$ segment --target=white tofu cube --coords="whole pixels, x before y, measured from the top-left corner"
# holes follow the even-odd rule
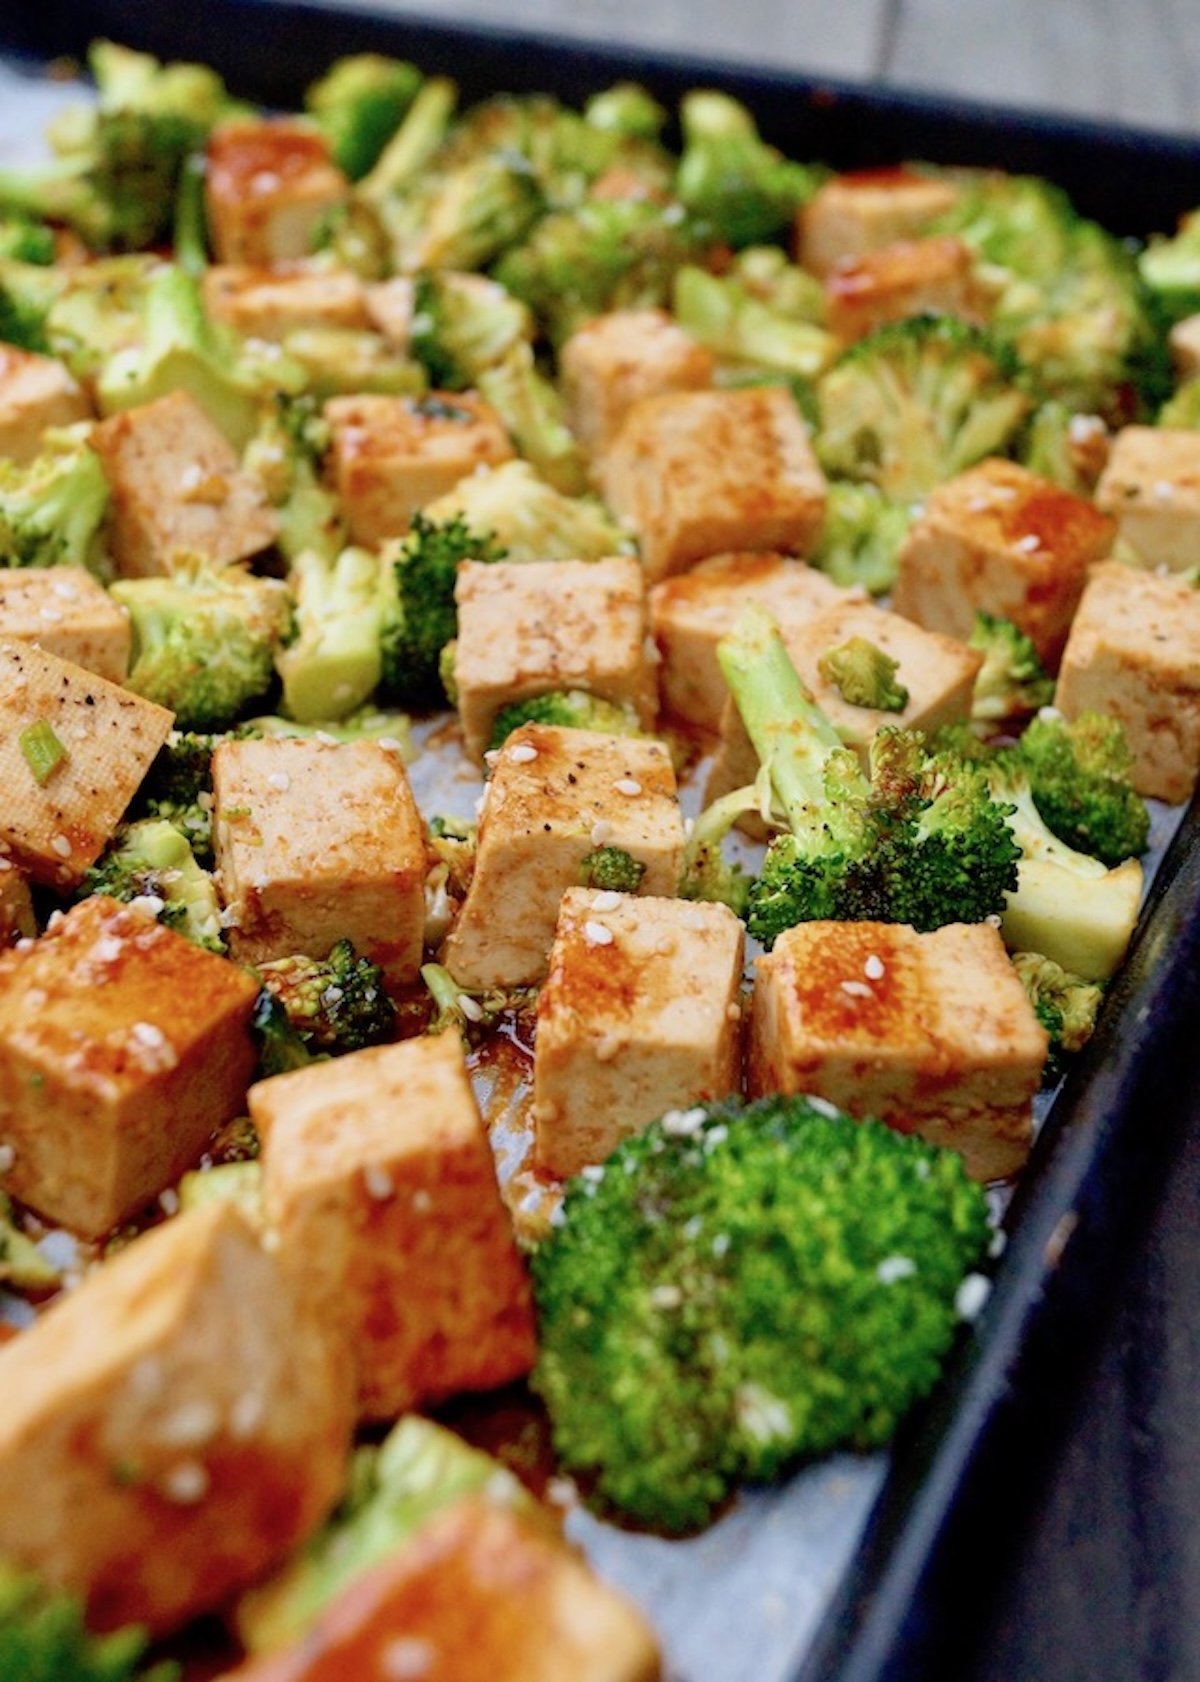
[[[839,262],[923,234],[933,221],[953,207],[959,193],[950,182],[902,166],[845,173],[824,183],[799,213],[797,224],[798,254],[803,265],[824,278]]]
[[[206,308],[211,318],[226,324],[241,335],[269,342],[281,342],[293,331],[308,329],[366,329],[370,324],[366,304],[366,290],[360,278],[350,270],[311,269],[299,265],[282,273],[244,265],[213,265],[205,270],[203,281]]]
[[[642,399],[666,394],[709,389],[713,382],[714,356],[662,310],[617,310],[590,320],[561,346],[559,364],[570,424],[587,453],[598,457],[610,446],[632,406]]]
[[[79,567],[0,569],[0,639],[27,642],[116,684],[123,683],[128,672],[132,637],[129,616],[91,575]]]
[[[284,120],[252,120],[221,123],[208,138],[205,192],[209,229],[219,263],[270,266],[309,256],[321,221],[349,196],[349,182],[330,160],[328,144],[313,126]]]
[[[61,427],[92,418],[92,407],[86,395],[64,365],[54,359],[5,344],[0,344],[0,456],[23,464],[33,461],[41,451],[43,434],[48,427]]]
[[[972,251],[962,240],[949,236],[897,243],[842,259],[825,278],[829,330],[844,342],[851,343],[888,324],[923,314],[949,315],[983,326],[987,311],[974,280]]]
[[[1200,564],[1200,431],[1159,427],[1125,427],[1114,438],[1107,463],[1096,490],[1096,504],[1116,519],[1121,538],[1133,547],[1147,566],[1186,572]]]

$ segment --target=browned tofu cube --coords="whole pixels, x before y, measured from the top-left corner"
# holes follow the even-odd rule
[[[235,450],[201,407],[183,391],[109,417],[94,430],[93,442],[105,468],[112,494],[110,546],[121,575],[135,577],[169,574],[179,554],[202,555],[216,567],[248,558],[275,542],[279,522],[256,478],[242,471]]]
[[[204,299],[210,317],[226,324],[243,336],[280,343],[293,331],[305,329],[364,329],[369,326],[364,283],[350,270],[312,269],[299,265],[282,272],[241,265],[212,265],[204,272]]]
[[[53,358],[37,354],[6,344],[0,344],[0,456],[23,464],[34,460],[41,450],[43,434],[48,427],[59,427],[90,419],[93,411],[87,397],[65,366]]]
[[[577,885],[585,857],[603,846],[624,850],[645,867],[639,892],[667,898],[677,891],[685,836],[670,756],[662,742],[529,724],[513,733],[496,761],[480,817],[474,873],[463,909],[445,944],[444,962],[461,986],[482,988],[517,986],[537,981],[545,974],[560,899],[567,888]]]
[[[497,712],[505,705],[555,690],[581,689],[609,701],[630,706],[644,727],[652,727],[657,709],[655,674],[647,656],[647,609],[644,573],[636,560],[625,556],[591,561],[546,561],[535,564],[462,562],[459,567],[456,588],[459,622],[455,668],[458,706],[467,751],[481,763]]]
[[[847,595],[823,573],[802,562],[771,553],[736,553],[709,558],[690,570],[655,584],[649,595],[650,620],[660,656],[659,682],[664,710],[684,722],[713,731],[718,729],[729,691],[717,659],[717,645],[733,628],[743,607],[752,602],[765,608],[785,632],[800,626]]]
[[[38,933],[29,885],[25,876],[13,865],[12,861],[0,853],[0,947],[7,946],[18,940],[33,938]]]
[[[350,187],[343,173],[331,163],[327,141],[311,126],[283,120],[255,120],[224,123],[211,133],[207,146],[206,201],[208,224],[218,263],[269,266],[307,257],[312,250],[318,226],[328,212],[346,200]]]
[[[1096,490],[1096,503],[1116,519],[1121,536],[1148,566],[1186,572],[1200,564],[1200,430],[1160,427],[1126,427],[1114,438],[1106,466]]]
[[[600,464],[601,485],[609,506],[637,532],[647,578],[653,583],[708,556],[737,550],[809,553],[819,537],[825,511],[825,482],[792,395],[780,387],[684,393],[646,399],[636,404]]]
[[[0,569],[0,638],[27,642],[117,684],[123,683],[128,671],[132,637],[129,616],[88,572],[79,567]]]
[[[462,1043],[448,1032],[362,1051],[260,1082],[249,1093],[250,1112],[264,1139],[264,1209],[278,1238],[280,1258],[347,1329],[358,1372],[359,1409],[362,1416],[380,1420],[463,1391],[493,1388],[527,1373],[537,1349],[528,1284],[497,1184],[493,1156],[468,1077]]]
[[[603,453],[613,441],[631,407],[641,399],[672,393],[705,390],[713,385],[714,356],[661,310],[618,310],[598,317],[577,330],[562,346],[559,362],[570,425],[586,451],[595,457]]]
[[[226,1682],[364,1682],[396,1682],[403,1677],[436,1682],[541,1682],[657,1682],[661,1674],[654,1637],[640,1614],[620,1594],[603,1584],[545,1523],[479,1496],[465,1496],[420,1525],[410,1539],[345,1589],[317,1618],[302,1643],[243,1665]]]
[[[1055,703],[1070,719],[1089,709],[1106,713],[1121,721],[1133,754],[1132,781],[1139,794],[1175,803],[1187,799],[1200,773],[1200,593],[1188,578],[1150,573],[1108,562],[1093,569],[1071,631],[1055,695]]]
[[[341,1494],[352,1423],[351,1372],[336,1321],[322,1323],[302,1280],[289,1278],[228,1202],[188,1212],[135,1240],[0,1352],[0,1383],[7,1402],[0,1425],[0,1551],[10,1565],[38,1572],[50,1586],[84,1597],[89,1624],[100,1631],[133,1623],[163,1635],[208,1610],[279,1562],[305,1539]]]
[[[537,1165],[563,1178],[605,1160],[622,1141],[672,1109],[684,1109],[740,1090],[740,992],[744,941],[741,921],[726,906],[571,888],[562,898],[547,980],[539,995],[534,1077],[534,1111]]]
[[[815,922],[789,929],[758,962],[751,1018],[749,1088],[752,1095],[807,1093],[825,1099],[857,1117],[876,1117],[899,1129],[960,1151],[969,1173],[982,1181],[1008,1177],[1024,1163],[1032,1138],[1032,1100],[1039,1087],[1049,1041],[1008,958],[998,931],[989,924],[950,925],[927,934],[896,924]]]
[[[828,274],[838,263],[923,234],[933,221],[954,206],[958,190],[949,182],[902,166],[845,173],[824,183],[799,213],[797,229],[800,262],[820,276]]]
[[[240,961],[253,964],[301,953],[322,959],[339,939],[350,938],[359,953],[381,966],[390,989],[415,981],[423,950],[425,857],[423,829],[399,754],[381,743],[367,740],[333,746],[314,739],[269,738],[221,743],[214,756],[214,846],[231,950]]]
[[[199,1158],[215,1131],[241,1112],[256,1058],[248,1026],[257,987],[253,977],[129,907],[100,896],[80,903],[30,946],[12,949],[0,956],[0,1142],[7,1165],[0,1174],[0,1185],[40,1214],[88,1237],[98,1237],[157,1196]]]
[[[1169,344],[1175,368],[1181,380],[1187,380],[1200,375],[1200,314],[1194,314],[1174,324],[1169,333]]]
[[[413,513],[446,492],[480,465],[494,466],[513,458],[515,451],[496,412],[473,392],[449,394],[431,393],[419,398],[367,395],[332,398],[324,408],[332,429],[331,473],[355,542],[371,547],[408,531]]]
[[[891,601],[895,611],[929,628],[966,641],[979,610],[1013,621],[1032,639],[1044,664],[1056,669],[1090,566],[1107,554],[1113,538],[1113,523],[1089,502],[1012,463],[992,458],[934,489],[900,551],[898,579]]]
[[[112,836],[128,804],[173,726],[171,712],[56,656],[23,642],[0,641],[0,786],[5,792],[0,818],[0,848],[37,881],[61,888],[76,885]],[[49,731],[64,753],[39,781],[40,766],[26,757],[32,744]]]
[[[843,341],[852,342],[885,325],[925,313],[953,316],[981,326],[986,317],[973,276],[973,257],[968,245],[956,238],[947,236],[897,243],[840,260],[825,279],[829,329]]]

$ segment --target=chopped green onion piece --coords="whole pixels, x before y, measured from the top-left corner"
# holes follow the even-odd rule
[[[44,785],[59,765],[69,757],[68,751],[47,720],[42,719],[27,727],[20,733],[19,740],[20,749],[38,785]]]

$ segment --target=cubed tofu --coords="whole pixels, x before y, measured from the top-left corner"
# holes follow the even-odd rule
[[[925,313],[953,316],[981,326],[986,318],[973,275],[973,258],[969,246],[955,237],[947,236],[901,242],[840,260],[825,279],[829,330],[845,342],[852,342],[885,325]]]
[[[6,1402],[0,1422],[0,1551],[9,1565],[38,1572],[49,1585],[84,1597],[89,1624],[101,1630],[137,1623],[160,1635],[211,1609],[277,1563],[303,1541],[341,1494],[353,1416],[351,1371],[336,1322],[323,1324],[301,1279],[289,1278],[229,1202],[185,1213],[139,1238],[65,1295],[33,1326],[0,1351],[0,1383]]]
[[[76,665],[26,643],[0,639],[0,787],[5,791],[0,820],[0,849],[36,880],[58,888],[75,886],[111,838],[125,810],[173,725],[173,713]],[[40,783],[21,746],[26,731],[48,727],[66,753]]]
[[[243,1665],[226,1682],[365,1682],[395,1682],[404,1677],[432,1682],[564,1682],[658,1682],[661,1673],[655,1640],[643,1617],[624,1598],[593,1575],[578,1555],[563,1545],[545,1522],[477,1496],[465,1496],[426,1521],[382,1563],[360,1575],[318,1616],[302,1643]]]
[[[1107,463],[1096,490],[1096,504],[1116,519],[1121,536],[1148,566],[1186,572],[1200,564],[1200,431],[1160,427],[1125,427],[1114,438]]]
[[[609,447],[634,403],[653,396],[709,389],[713,382],[714,356],[662,310],[617,310],[595,318],[574,333],[561,347],[560,369],[571,427],[589,455],[599,456]]]
[[[1191,379],[1200,375],[1200,314],[1195,314],[1175,323],[1169,334],[1169,345],[1176,370],[1181,380]]]
[[[213,757],[214,847],[232,954],[250,965],[299,953],[322,959],[339,939],[350,938],[359,953],[381,966],[390,989],[415,981],[423,949],[425,860],[423,828],[399,754],[376,741],[332,745],[312,739],[269,738],[221,743]]]
[[[28,880],[4,855],[0,853],[0,947],[7,946],[18,940],[32,938],[37,934],[37,928]]]
[[[398,276],[370,284],[365,289],[365,302],[370,326],[379,333],[397,350],[406,353],[411,343],[415,290],[415,282],[407,276]]]
[[[408,531],[413,513],[446,492],[480,465],[494,466],[513,458],[515,452],[497,413],[472,391],[452,394],[430,393],[420,398],[377,395],[338,397],[327,402],[324,412],[332,428],[330,471],[353,537],[356,543],[372,546]]]
[[[572,888],[562,897],[547,981],[539,995],[534,1073],[535,1148],[538,1167],[564,1178],[605,1160],[621,1142],[667,1112],[735,1093],[740,1089],[740,991],[744,940],[741,921],[726,906]]]
[[[528,724],[512,734],[494,766],[479,824],[474,872],[463,909],[445,944],[443,960],[457,981],[467,987],[510,987],[535,982],[545,975],[560,899],[567,888],[577,885],[583,860],[600,846],[622,849],[645,866],[640,892],[666,898],[677,892],[685,835],[668,748],[657,741]]]
[[[1200,593],[1188,578],[1150,573],[1111,562],[1093,569],[1072,627],[1055,694],[1055,703],[1070,719],[1089,709],[1106,713],[1121,721],[1133,755],[1132,782],[1140,794],[1174,803],[1187,800],[1200,772]]]
[[[29,643],[117,684],[123,683],[128,671],[132,637],[129,616],[84,568],[65,567],[0,570],[0,638]]]
[[[651,624],[660,656],[659,683],[664,710],[677,719],[700,728],[717,731],[729,692],[717,658],[717,644],[732,630],[744,605],[753,602],[765,608],[785,632],[800,627],[847,595],[823,573],[805,563],[771,553],[734,553],[716,556],[654,586],[648,595]]]
[[[37,354],[6,344],[0,344],[0,457],[27,464],[41,452],[43,434],[48,427],[61,427],[92,418],[92,411],[88,398],[64,365],[53,358]]]
[[[109,417],[94,430],[93,444],[101,458],[112,492],[110,546],[120,574],[130,578],[170,573],[179,554],[198,554],[217,566],[246,559],[275,542],[279,522],[258,481],[241,470],[236,451],[204,411],[186,392],[180,392]]]
[[[8,1165],[0,1174],[0,1186],[47,1218],[89,1237],[98,1237],[153,1199],[196,1162],[216,1130],[241,1112],[256,1058],[248,1024],[257,990],[255,980],[235,965],[200,948],[141,912],[101,896],[81,902],[34,943],[0,954],[0,1142]]]
[[[892,604],[895,611],[932,630],[966,640],[979,610],[1011,620],[1032,639],[1045,666],[1056,669],[1090,566],[1108,554],[1114,534],[1114,524],[1090,503],[1013,463],[993,458],[939,486],[929,495],[901,550]]]
[[[827,487],[809,442],[807,429],[789,392],[777,386],[679,394],[643,399],[633,407],[600,465],[600,484],[611,508],[631,525],[640,539],[642,562],[650,583],[681,570],[706,557],[736,550],[807,554],[817,543],[824,517]]]
[[[838,263],[923,234],[933,221],[955,205],[958,190],[949,182],[902,166],[851,172],[825,182],[798,214],[797,233],[800,262],[821,277],[827,275]]]
[[[468,753],[481,764],[496,714],[505,705],[554,690],[582,689],[603,699],[632,706],[643,726],[652,727],[657,709],[655,673],[647,655],[648,619],[644,573],[636,560],[624,556],[592,561],[547,561],[536,564],[461,562],[457,574],[458,631],[455,670],[459,714]]]
[[[527,1374],[537,1350],[528,1283],[497,1184],[493,1156],[467,1073],[463,1047],[456,1034],[448,1032],[358,1052],[261,1082],[249,1092],[249,1109],[263,1139],[264,1209],[284,1264],[347,1330],[358,1375],[358,1406],[361,1417],[381,1420],[464,1391],[490,1389]]]
[[[344,174],[331,163],[327,142],[313,126],[285,120],[254,120],[223,123],[214,130],[208,140],[205,191],[208,225],[218,263],[269,266],[308,257],[319,225],[328,212],[348,199],[349,184]]]
[[[279,343],[293,331],[305,329],[366,329],[370,324],[363,281],[350,270],[311,269],[298,265],[285,273],[242,265],[212,265],[204,272],[204,298],[209,315],[247,337]]]
[[[750,1032],[749,1089],[752,1095],[807,1093],[825,1099],[858,1118],[870,1116],[961,1153],[968,1173],[981,1180],[1003,1179],[1021,1168],[1032,1140],[1032,1101],[1039,1087],[1049,1041],[1004,950],[999,931],[987,924],[953,924],[925,934],[897,924],[814,922],[789,929],[757,963]]]

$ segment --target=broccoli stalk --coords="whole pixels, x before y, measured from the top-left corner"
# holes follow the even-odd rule
[[[1064,1057],[1078,1053],[1091,1037],[1103,998],[1103,987],[1066,972],[1061,966],[1039,953],[1019,952],[1012,955],[1012,963],[1024,986],[1040,1022],[1050,1036],[1050,1059],[1046,1073],[1051,1080],[1061,1072]]]
[[[374,164],[358,184],[358,192],[363,199],[378,209],[417,181],[443,141],[457,102],[457,90],[453,82],[444,78],[431,78],[423,83],[399,127],[388,141]]]
[[[298,955],[258,965],[257,973],[264,989],[283,1009],[291,1028],[311,1055],[340,1055],[390,1041],[395,1033],[395,1008],[385,989],[380,967],[358,955],[351,941],[344,939],[337,942],[324,960]]]
[[[366,53],[341,58],[305,92],[305,103],[327,139],[333,161],[352,180],[357,181],[371,170],[412,106],[424,79],[413,64],[378,54]]]
[[[221,925],[220,909],[212,877],[198,864],[187,838],[175,824],[163,819],[145,819],[128,824],[119,831],[115,843],[86,874],[80,888],[80,898],[100,894],[135,905],[205,950],[224,955],[226,948]]]
[[[141,1667],[148,1640],[139,1628],[126,1628],[102,1636],[92,1635],[86,1627],[83,1604],[74,1596],[60,1593],[42,1585],[36,1578],[9,1567],[0,1567],[0,1676],[24,1682],[175,1682],[180,1670],[172,1663],[157,1665],[149,1672]]]
[[[77,427],[48,430],[43,436],[43,452],[26,465],[0,457],[0,566],[17,567],[82,566],[103,578],[107,569],[102,530],[109,503],[109,486],[99,458],[87,443],[87,424]]]
[[[847,704],[875,710],[901,712],[908,704],[909,690],[895,681],[899,663],[867,639],[856,636],[822,654],[818,662],[819,676],[835,687]]]
[[[345,719],[366,702],[378,686],[383,672],[382,636],[385,620],[393,610],[393,568],[370,550],[350,546],[331,563],[313,551],[298,554],[288,580],[294,597],[296,636],[276,654],[276,665],[282,680],[285,711],[301,724]]]
[[[557,387],[540,372],[529,344],[522,342],[512,347],[502,360],[481,371],[476,382],[481,396],[492,406],[522,456],[556,489],[567,496],[577,496],[588,488],[588,474],[584,455],[567,423],[565,402]]]
[[[496,989],[481,993],[473,992],[461,986],[439,962],[422,965],[420,974],[436,1009],[426,1031],[436,1035],[452,1028],[470,1040],[492,1028],[504,1014],[529,1003],[531,989],[504,990]]]
[[[681,101],[680,114],[684,145],[675,185],[679,199],[712,240],[739,248],[775,238],[789,227],[797,209],[809,199],[820,183],[821,172],[789,160],[760,138],[750,112],[733,98],[713,90],[694,90]]]
[[[487,535],[478,535],[460,518],[437,524],[418,511],[395,559],[396,607],[384,623],[382,635],[383,671],[382,691],[389,700],[401,705],[436,706],[445,694],[439,664],[442,652],[457,634],[457,612],[454,593],[458,564],[466,559],[488,562],[503,559],[504,551]]]
[[[493,719],[488,751],[500,748],[514,731],[529,723],[549,726],[585,730],[615,736],[629,736],[642,734],[637,714],[629,704],[612,702],[580,690],[546,692],[502,707]]]
[[[754,811],[766,817],[770,812],[771,790],[764,775],[758,784],[730,792],[711,803],[693,823],[685,844],[678,897],[724,903],[740,917],[746,916],[752,880],[740,864],[726,860],[722,850],[726,838],[742,818]]]
[[[985,724],[997,724],[1027,716],[1048,705],[1053,697],[1054,681],[1043,666],[1031,638],[1010,620],[978,610],[968,644],[985,657],[974,684],[971,709],[972,719]]]

